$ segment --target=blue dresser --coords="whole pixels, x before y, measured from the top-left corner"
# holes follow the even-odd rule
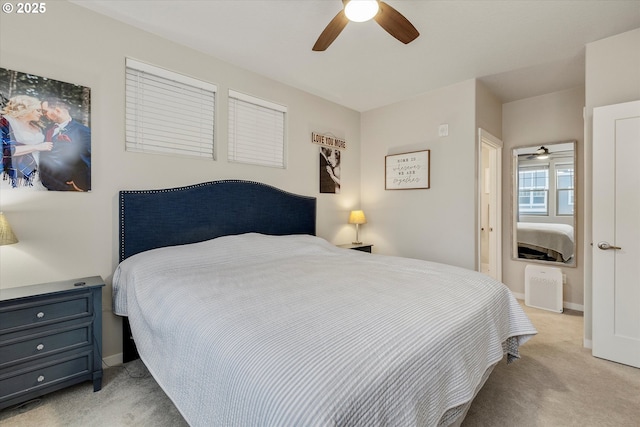
[[[94,392],[102,388],[102,289],[105,283],[100,276],[5,289],[0,289],[0,409],[15,405],[57,390],[85,381],[92,381]]]

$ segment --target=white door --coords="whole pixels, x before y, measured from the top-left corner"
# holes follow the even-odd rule
[[[593,311],[593,355],[640,368],[640,101],[595,108],[593,126]]]
[[[501,194],[501,166],[502,142],[498,139],[483,129],[479,129],[479,156],[480,160],[478,181],[479,185],[479,205],[480,209],[479,216],[480,225],[479,252],[480,257],[479,262],[480,271],[500,281],[502,280],[502,265],[501,224],[502,199]]]

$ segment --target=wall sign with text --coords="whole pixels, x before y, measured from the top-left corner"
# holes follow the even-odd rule
[[[312,132],[312,143],[313,143],[334,149],[346,150],[346,142],[344,139],[336,137],[332,135],[328,134],[323,134]]]
[[[430,188],[430,150],[419,151],[385,156],[385,190],[412,189],[426,189]]]

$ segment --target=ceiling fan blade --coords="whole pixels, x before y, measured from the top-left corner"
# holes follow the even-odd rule
[[[380,12],[373,18],[378,24],[390,34],[404,44],[408,44],[419,36],[419,33],[415,27],[399,12],[387,4],[383,1],[379,1]]]
[[[322,51],[326,50],[342,31],[345,27],[349,21],[345,14],[344,15],[344,10],[341,10],[330,22],[320,35],[312,49],[314,51]]]

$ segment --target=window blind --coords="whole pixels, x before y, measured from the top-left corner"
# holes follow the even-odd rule
[[[229,89],[229,127],[228,158],[229,162],[235,162],[275,167],[284,168],[285,116],[288,108],[283,106]]]
[[[214,136],[215,94],[217,89],[215,85],[127,58],[126,63],[126,151],[132,151],[174,155],[191,156],[214,159]]]

